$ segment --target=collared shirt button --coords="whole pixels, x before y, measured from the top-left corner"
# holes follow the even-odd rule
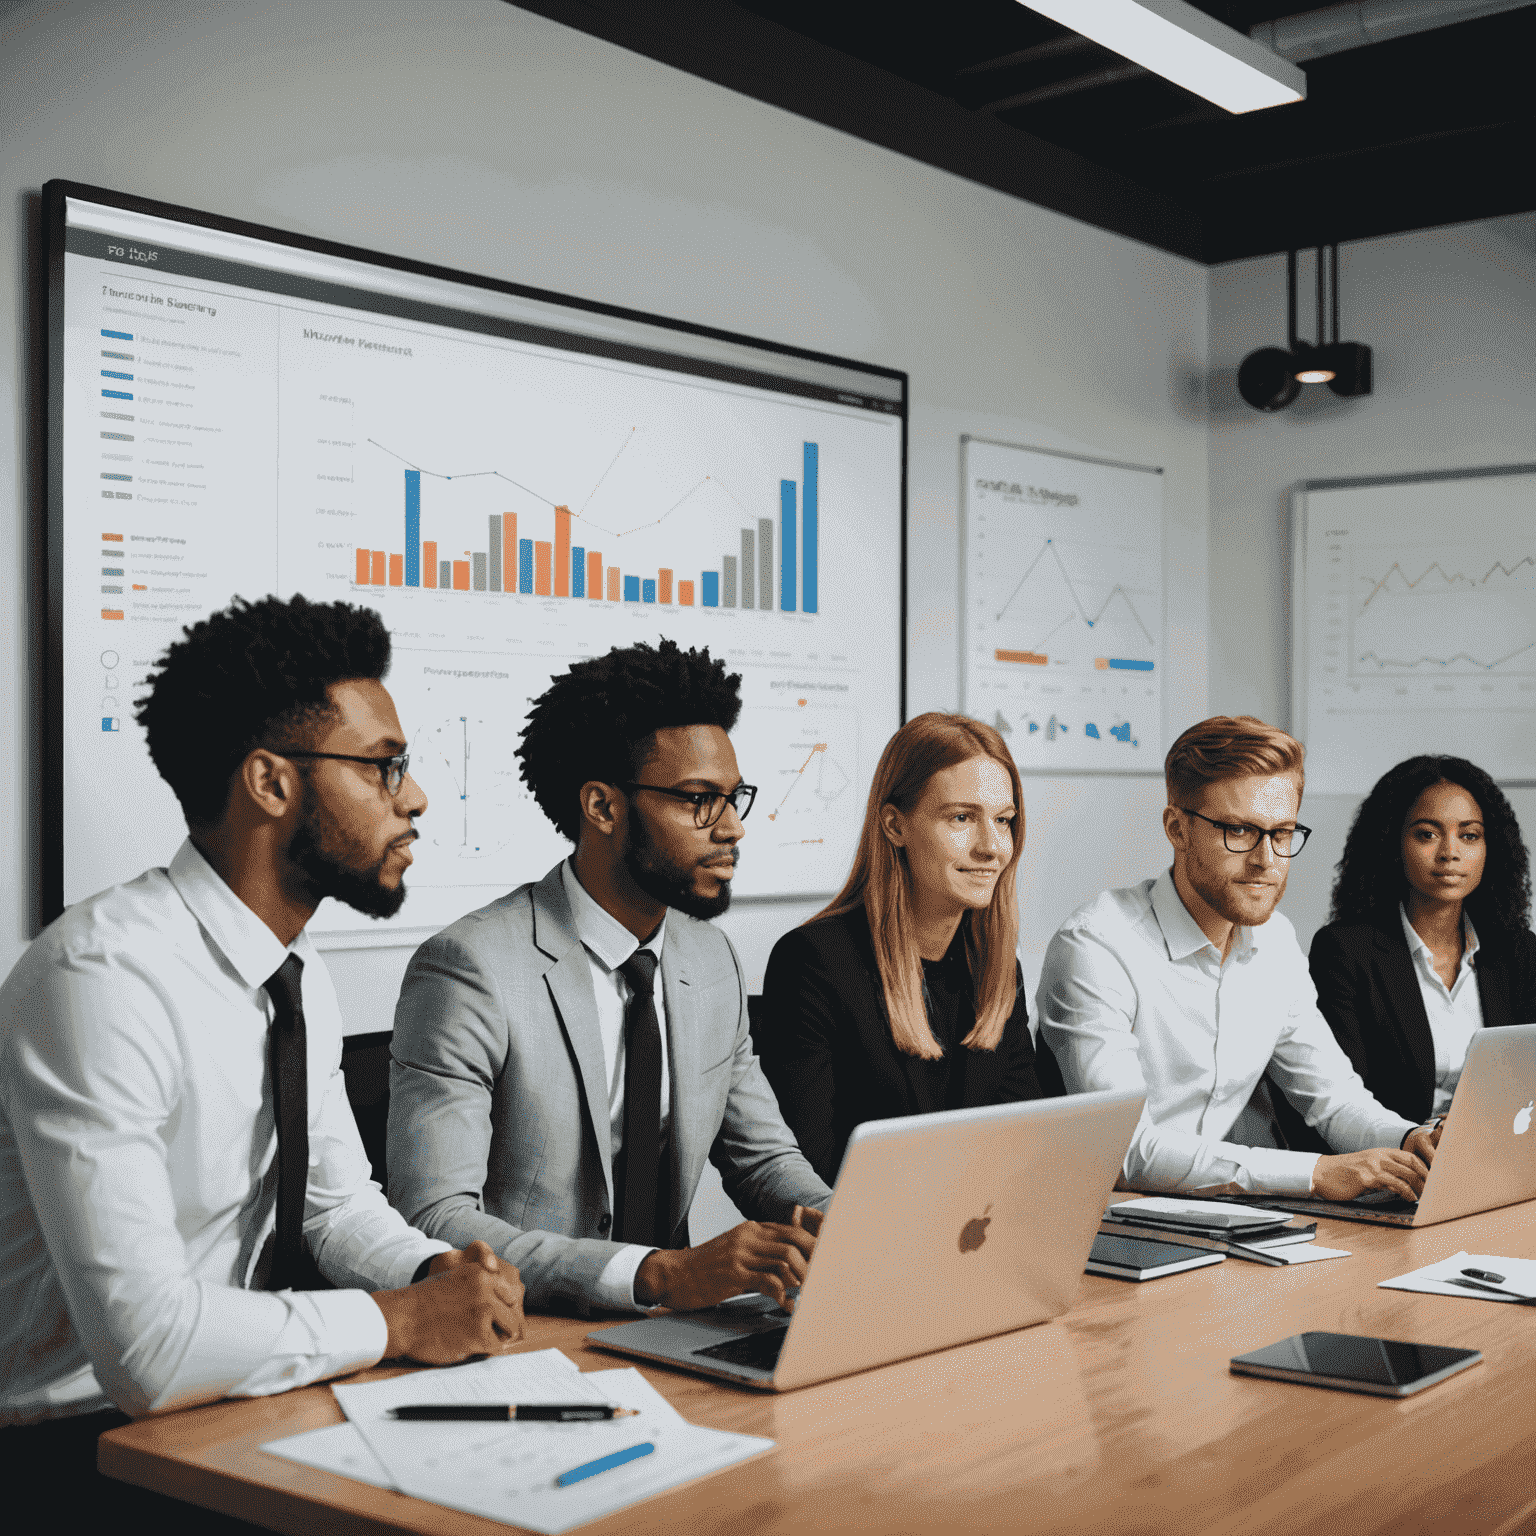
[[[612,1218],[610,1214],[605,1213],[599,1218],[598,1225],[598,1231],[600,1236],[607,1236],[611,1229],[612,1225]]]

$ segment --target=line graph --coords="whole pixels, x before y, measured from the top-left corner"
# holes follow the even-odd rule
[[[1097,627],[1112,604],[1118,597],[1150,646],[1157,643],[1139,614],[1125,588],[1118,583],[1114,585],[1096,612],[1090,618],[1070,574],[1063,563],[1054,538],[1047,537],[1041,548],[996,616],[998,622],[1002,621],[1015,600],[1025,588],[1034,571],[1047,554],[1051,555],[1075,607],[1079,619],[1089,630]],[[1044,650],[1046,641],[1071,622],[1073,616],[1067,615],[1054,626],[1033,650]]]
[[[1434,572],[1439,574],[1444,590],[1464,589],[1470,591],[1486,586],[1497,574],[1510,579],[1527,567],[1536,572],[1536,556],[1525,556],[1510,566],[1496,560],[1480,578],[1469,577],[1460,572],[1448,573],[1437,560],[1424,569],[1418,578],[1408,578],[1400,563],[1395,561],[1386,574],[1375,582],[1361,605],[1362,613],[1377,597],[1393,592],[1392,577],[1397,576],[1406,592],[1415,592]]]

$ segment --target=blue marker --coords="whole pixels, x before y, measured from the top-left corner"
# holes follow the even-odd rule
[[[622,1465],[650,1454],[656,1449],[652,1442],[644,1442],[591,1461],[556,1477],[554,1486],[567,1487],[602,1472]]]

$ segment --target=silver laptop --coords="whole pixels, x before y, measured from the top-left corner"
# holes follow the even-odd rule
[[[585,1337],[592,1345],[772,1391],[794,1388],[1046,1321],[1068,1309],[1077,1294],[1085,1262],[1144,1104],[1144,1093],[1119,1091],[929,1114],[863,1124],[854,1130],[793,1317],[762,1297],[740,1298],[704,1311],[670,1314],[593,1331]]]
[[[1478,1030],[1473,1036],[1428,1177],[1416,1204],[1375,1190],[1345,1203],[1312,1198],[1253,1196],[1262,1206],[1342,1219],[1407,1227],[1421,1227],[1536,1198],[1536,1132],[1531,1129],[1536,1107],[1536,1024]]]

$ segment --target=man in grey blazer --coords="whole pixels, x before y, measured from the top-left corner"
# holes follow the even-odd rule
[[[419,948],[408,969],[395,1016],[388,1145],[390,1198],[415,1226],[460,1248],[479,1238],[520,1269],[529,1306],[586,1313],[594,1307],[704,1307],[749,1290],[791,1306],[831,1193],[801,1154],[751,1049],[742,969],[730,941],[707,922],[727,909],[739,840],[756,790],[743,784],[728,734],[740,713],[739,679],[708,655],[662,640],[575,664],[534,703],[519,751],[525,783],[576,852],[536,883],[523,886],[451,926]],[[707,1155],[721,1172],[725,1191],[752,1219],[697,1247],[688,1246],[687,1215]]]

